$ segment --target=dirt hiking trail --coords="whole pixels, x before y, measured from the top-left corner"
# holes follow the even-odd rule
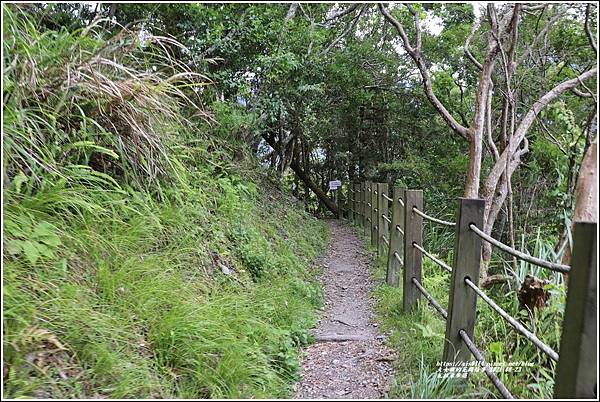
[[[363,243],[348,225],[336,220],[329,220],[332,235],[329,247],[321,261],[323,272],[320,279],[323,284],[325,293],[325,309],[317,326],[313,331],[316,341],[304,350],[301,373],[302,378],[295,388],[295,399],[321,399],[326,398],[347,399],[383,398],[389,390],[392,376],[392,363],[395,357],[392,351],[384,345],[386,337],[380,333],[377,325],[374,320],[373,306],[374,302],[369,295],[374,285],[368,270],[370,260]]]

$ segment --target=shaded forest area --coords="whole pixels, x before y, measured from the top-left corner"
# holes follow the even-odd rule
[[[10,396],[57,397],[254,397],[287,396],[297,373],[297,348],[307,343],[321,295],[310,265],[326,244],[328,230],[314,218],[339,213],[328,189],[329,180],[342,180],[341,207],[350,183],[368,180],[423,190],[427,212],[451,220],[457,197],[483,198],[486,202],[484,231],[509,245],[542,258],[569,264],[573,220],[597,221],[597,7],[592,4],[397,4],[327,3],[241,4],[43,3],[3,5],[3,135],[4,389]],[[500,295],[513,294],[530,274],[548,282],[556,295],[547,310],[555,313],[564,307],[564,277],[549,276],[495,254],[485,247],[482,281]],[[556,346],[560,320],[553,321],[548,311],[521,314],[544,327]],[[426,241],[446,256],[453,248],[450,236],[427,229]],[[548,396],[549,384],[522,393],[532,397]],[[554,368],[543,366],[528,380],[543,382],[544,374]],[[394,310],[384,289],[382,311]],[[200,315],[211,325],[198,325]]]

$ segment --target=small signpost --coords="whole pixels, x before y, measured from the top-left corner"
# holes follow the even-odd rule
[[[338,219],[339,217],[339,213],[338,194],[338,190],[341,186],[342,184],[340,180],[331,180],[333,181],[329,181],[329,190],[334,192],[334,199],[335,203],[338,208]]]
[[[329,190],[335,191],[336,190],[340,187],[341,187],[341,181],[339,180],[331,180],[333,181],[329,181]]]

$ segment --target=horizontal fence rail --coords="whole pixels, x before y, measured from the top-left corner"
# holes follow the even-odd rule
[[[485,372],[488,377],[492,382],[496,388],[501,394],[505,399],[514,399],[512,395],[496,374],[490,367],[485,360],[482,354],[475,344],[469,337],[464,330],[460,330],[459,333],[460,336],[465,343],[467,347],[476,359],[482,366]]]
[[[504,251],[516,257],[533,264],[542,267],[558,272],[564,273],[568,273],[571,268],[567,265],[549,262],[529,255],[519,251],[499,241],[488,235],[477,227],[476,225],[471,224],[469,228],[484,240]]]
[[[413,247],[414,247],[421,251],[421,252],[435,263],[446,270],[447,271],[451,273],[452,272],[452,268],[442,261],[438,259],[419,245],[415,243],[413,243]]]
[[[415,278],[412,278],[412,281],[417,288],[429,302],[440,315],[445,319],[447,319],[448,314],[447,312],[436,299],[431,296]]]
[[[416,208],[413,208],[413,211],[419,215],[423,218],[429,221],[437,223],[448,226],[455,226],[455,223],[439,219],[428,215]]]
[[[465,283],[495,311],[516,330],[532,342],[539,349],[555,361],[559,361],[559,354],[540,340],[537,336],[527,329],[514,318],[501,308],[469,279],[465,277]]]
[[[556,398],[590,398],[596,395],[597,358],[595,341],[597,337],[596,320],[597,301],[596,258],[596,224],[575,222],[572,266],[547,261],[516,250],[482,231],[485,202],[479,199],[460,198],[455,222],[436,218],[425,212],[423,206],[423,192],[419,190],[408,190],[381,183],[365,182],[350,187],[352,195],[347,198],[351,207],[348,213],[349,220],[364,227],[364,233],[381,256],[387,254],[386,281],[390,286],[403,287],[403,309],[408,310],[414,308],[422,296],[446,322],[446,328],[443,359],[448,362],[465,361],[475,358],[503,398],[512,399],[512,395],[485,359],[484,355],[474,342],[474,330],[477,313],[477,300],[481,299],[519,334],[523,336],[552,361],[557,362],[554,393]],[[477,285],[481,262],[481,248],[484,241],[517,258],[547,269],[570,276],[560,349],[560,354],[503,309]],[[436,256],[423,245],[423,222],[431,222],[455,228],[455,243],[452,266]],[[422,284],[422,261],[424,257],[450,273],[448,308],[444,308]]]

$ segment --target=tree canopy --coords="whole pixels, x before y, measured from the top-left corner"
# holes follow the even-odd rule
[[[236,4],[102,4],[94,8],[76,3],[27,6],[46,27],[76,30],[98,20],[115,35],[125,29],[175,39],[181,46],[165,43],[144,46],[165,46],[172,57],[189,72],[201,72],[210,82],[195,90],[199,107],[210,112],[231,141],[248,145],[265,166],[274,171],[311,210],[337,209],[326,194],[328,180],[339,179],[346,183],[361,179],[383,180],[424,190],[434,209],[445,207],[438,200],[462,195],[486,198],[486,231],[515,239],[515,231],[535,225],[564,239],[576,203],[573,196],[583,155],[592,146],[596,131],[596,44],[597,8],[590,4],[526,4],[481,5],[461,3],[417,4]]]

